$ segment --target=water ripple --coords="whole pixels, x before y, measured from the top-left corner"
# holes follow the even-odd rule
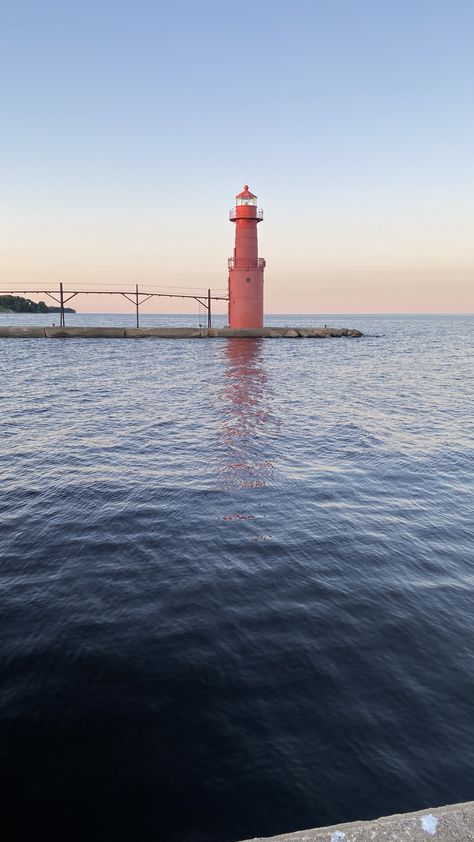
[[[220,842],[470,799],[474,748],[473,513],[474,414],[473,319],[457,317],[338,317],[367,333],[363,341],[88,341],[0,340],[2,435],[0,442],[1,653],[4,802],[20,838],[165,839],[174,842]]]

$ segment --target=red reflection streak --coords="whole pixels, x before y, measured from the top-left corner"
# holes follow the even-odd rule
[[[225,354],[227,365],[220,403],[223,412],[222,429],[222,440],[225,445],[228,458],[219,468],[225,476],[223,483],[227,488],[254,489],[266,487],[274,468],[273,464],[261,451],[263,438],[259,440],[259,436],[268,424],[270,419],[269,404],[271,393],[268,386],[267,375],[262,364],[262,356],[263,348],[261,339],[230,339],[226,341]],[[238,519],[247,519],[247,516],[239,516]],[[227,519],[234,519],[233,515]]]
[[[234,514],[232,515],[225,516],[221,519],[225,521],[238,520],[247,520],[254,519],[254,516],[250,515]]]

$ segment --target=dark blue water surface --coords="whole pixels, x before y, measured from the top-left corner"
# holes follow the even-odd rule
[[[225,842],[474,798],[474,506],[473,317],[350,317],[305,320],[361,328],[367,335],[361,340],[0,340],[1,387],[1,698],[2,824],[13,819],[14,839],[165,840],[172,842]],[[70,322],[125,323],[125,318],[76,316]]]

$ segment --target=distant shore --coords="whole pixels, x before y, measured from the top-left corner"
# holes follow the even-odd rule
[[[0,314],[9,313],[31,313],[38,314],[57,313],[61,312],[61,307],[57,306],[49,306],[43,301],[36,302],[22,296],[16,296],[9,294],[2,294],[0,297]],[[64,307],[63,310],[66,313],[75,313],[76,311],[72,308]]]

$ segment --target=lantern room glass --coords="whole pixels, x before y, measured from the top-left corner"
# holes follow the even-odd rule
[[[256,206],[257,202],[256,201],[256,197],[242,197],[236,199],[236,204],[237,206],[248,205]]]

